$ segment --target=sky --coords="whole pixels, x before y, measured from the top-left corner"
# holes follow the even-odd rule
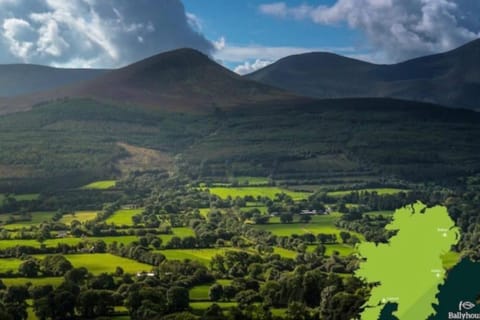
[[[376,63],[394,63],[424,55],[447,51],[480,37],[480,0],[291,0],[287,1],[251,0],[0,0],[0,63],[31,63],[62,67],[87,68],[117,68],[159,53],[183,47],[189,47],[204,52],[220,63],[240,74],[252,72],[288,55],[314,51],[326,51]]]

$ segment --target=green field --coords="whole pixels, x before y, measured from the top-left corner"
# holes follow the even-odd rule
[[[193,229],[186,227],[174,227],[176,228],[172,228],[173,234],[173,235],[181,238],[191,236],[195,236],[195,231],[194,233]],[[163,235],[162,236],[163,238]]]
[[[232,307],[236,306],[238,304],[235,302],[211,302],[204,301],[200,302],[192,302],[190,303],[190,307],[194,310],[204,311],[204,310],[208,309],[211,305],[215,303],[220,306],[223,310],[227,310]]]
[[[104,181],[99,181],[93,182],[89,184],[82,187],[82,189],[104,190],[109,189],[115,187],[116,183],[116,180],[102,180]]]
[[[392,194],[396,194],[401,192],[405,192],[409,191],[404,189],[390,188],[368,188],[366,189],[351,190],[347,190],[328,192],[327,195],[333,197],[341,197],[347,195],[348,195],[352,192],[368,192],[370,193],[375,192],[379,194],[380,195]]]
[[[277,193],[284,193],[290,196],[295,200],[300,200],[308,198],[312,194],[305,192],[297,192],[284,189],[277,187],[213,187],[209,189],[211,193],[218,196],[221,198],[233,197],[231,198],[240,197],[250,196],[257,197],[267,197],[273,199]]]
[[[209,300],[209,288],[214,284],[205,284],[207,285],[202,285],[196,286],[192,288],[189,290],[189,294],[190,300],[198,300],[202,301]]]
[[[3,258],[1,259],[0,260],[0,273],[5,273],[9,271],[12,271],[17,272],[20,265],[23,261],[19,259],[15,258]]]
[[[279,217],[273,217],[270,219],[270,223],[263,225],[253,225],[257,228],[269,231],[273,234],[279,236],[290,236],[294,234],[300,235],[310,233],[316,235],[320,233],[327,234],[336,234],[338,238],[338,234],[343,230],[335,226],[335,223],[341,215],[340,213],[333,213],[329,215],[318,215],[312,216],[312,221],[306,224],[298,222],[287,224],[282,224]],[[362,235],[351,232],[361,239],[363,239]],[[294,219],[298,220],[298,216]]]
[[[30,283],[35,286],[49,285],[56,286],[60,285],[63,282],[64,278],[62,277],[45,277],[43,278],[3,278],[2,280],[6,286],[21,285],[23,285],[27,283]]]
[[[256,177],[242,176],[240,177],[234,177],[233,180],[236,181],[241,184],[247,184],[247,183],[251,185],[266,185],[269,183],[269,179],[266,177]]]
[[[212,208],[202,208],[198,209],[201,216],[206,218],[209,213],[210,213],[211,209]]]
[[[71,237],[55,239],[47,239],[42,243],[47,247],[56,247],[58,244],[63,243],[69,245],[75,245],[83,241],[90,241],[103,240],[107,245],[116,241],[116,242],[126,244],[138,240],[137,236],[120,236],[116,237],[110,236],[112,237],[97,237],[75,238]],[[25,246],[40,247],[40,243],[34,239],[13,239],[9,240],[0,240],[0,249],[4,249],[13,247],[17,246]],[[164,236],[162,235],[162,240],[165,241],[171,238],[171,235],[167,235],[165,239],[163,238]]]
[[[202,301],[209,300],[209,295],[208,297],[209,290],[213,283],[212,284],[208,284],[196,286],[192,288],[189,290],[189,294],[190,300]],[[215,282],[223,286],[229,285],[232,281],[233,280],[224,279],[220,280],[218,280]]]
[[[298,253],[292,250],[290,250],[278,247],[274,247],[274,253],[279,255],[284,258],[295,259]]]
[[[4,228],[8,230],[20,229],[24,227],[37,226],[44,222],[52,221],[51,220],[52,218],[55,214],[55,212],[32,212],[32,219],[29,221],[17,221],[13,223],[5,225]],[[1,216],[1,220],[6,219],[6,214],[5,216]],[[15,218],[20,218],[17,216],[12,216]]]
[[[148,271],[152,270],[152,266],[129,259],[121,257],[116,256],[111,254],[106,253],[104,254],[80,254],[64,255],[72,264],[75,267],[83,267],[87,268],[90,272],[94,274],[107,273],[114,273],[117,266],[121,267],[124,271],[126,273],[136,274],[137,272]]]
[[[73,214],[66,214],[61,217],[60,222],[66,224],[66,225],[70,225],[72,221],[76,220],[80,222],[84,222],[88,221],[93,220],[95,219],[97,215],[97,211],[78,211]]]
[[[161,250],[157,251],[161,253],[169,260],[184,260],[186,259],[198,261],[207,266],[209,266],[210,261],[212,257],[218,254],[223,256],[227,251],[236,250],[229,248],[213,248],[209,249],[181,249]]]
[[[112,215],[105,221],[108,224],[113,224],[119,226],[133,226],[133,224],[132,217],[139,214],[143,212],[143,209],[122,209],[117,211]]]
[[[149,271],[153,268],[149,265],[145,264],[129,259],[105,253],[106,254],[72,254],[64,255],[72,264],[75,267],[86,267],[92,274],[109,273],[115,272],[115,268],[119,266],[123,268],[124,272],[134,274],[143,271]],[[13,258],[4,258],[0,260],[0,272],[5,273],[9,271],[17,272],[20,265],[23,261],[21,259]],[[40,260],[46,256],[44,255],[36,255],[35,257]],[[24,281],[26,280],[18,277],[19,281]],[[26,281],[34,280],[38,280],[36,279],[29,279]]]

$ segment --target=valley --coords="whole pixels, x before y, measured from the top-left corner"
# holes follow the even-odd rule
[[[281,66],[273,65],[244,78],[224,68],[206,55],[191,49],[181,49],[160,54],[118,69],[99,72],[98,76],[48,90],[0,98],[0,299],[0,319],[5,314],[19,314],[12,320],[77,319],[141,320],[146,319],[306,319],[338,320],[358,318],[376,285],[354,274],[364,260],[359,254],[358,246],[365,243],[386,246],[397,231],[385,229],[398,209],[421,200],[427,206],[443,205],[463,236],[438,258],[447,273],[463,259],[479,260],[480,218],[478,214],[480,182],[480,114],[476,110],[443,107],[434,99],[398,100],[404,95],[349,95],[335,100],[304,93],[253,77]],[[407,250],[402,262],[409,263]]]

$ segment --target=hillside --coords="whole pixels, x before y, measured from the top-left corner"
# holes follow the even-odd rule
[[[135,168],[174,171],[195,178],[238,176],[267,176],[294,181],[328,181],[348,179],[375,181],[391,177],[419,181],[447,182],[480,170],[480,114],[472,111],[452,109],[426,104],[386,99],[359,99],[311,101],[299,100],[290,104],[279,105],[274,102],[253,108],[239,107],[201,113],[179,113],[121,106],[85,99],[70,99],[36,107],[32,110],[0,117],[0,192],[26,192],[84,185],[92,181],[116,178],[129,171],[125,166]]]
[[[309,53],[287,57],[265,68],[246,76],[246,78],[288,90],[301,95],[318,98],[373,97],[387,97],[435,103],[448,106],[478,109],[480,98],[480,40],[476,40],[452,51],[411,60],[393,65],[378,65],[364,62],[328,53]]]
[[[8,97],[29,94],[47,90],[92,79],[106,72],[106,70],[94,69],[69,69],[55,68],[37,65],[21,64],[13,64],[9,65],[0,65],[0,97]]]
[[[192,49],[179,49],[154,56],[120,69],[110,71],[92,80],[73,85],[31,95],[0,100],[0,114],[28,110],[34,105],[65,98],[88,98],[109,103],[128,105],[156,110],[169,111],[204,112],[213,110],[217,108],[226,108],[239,105],[254,104],[275,100],[280,102],[296,98],[292,95],[270,86],[244,79],[213,61],[207,56]]]

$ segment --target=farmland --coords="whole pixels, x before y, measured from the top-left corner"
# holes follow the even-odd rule
[[[117,211],[112,215],[105,221],[108,224],[113,224],[119,226],[132,226],[133,224],[132,217],[139,214],[144,210],[141,209],[122,209]]]
[[[98,181],[90,183],[82,187],[82,189],[105,190],[108,189],[115,187],[116,183],[116,181],[114,180],[105,180],[103,181]]]
[[[97,212],[93,211],[78,211],[74,213],[64,214],[62,217],[59,221],[67,225],[70,225],[72,221],[76,220],[82,223],[88,221],[93,220],[97,217]]]
[[[252,196],[255,198],[259,197],[263,197],[274,198],[276,194],[284,193],[290,196],[295,200],[300,200],[308,198],[311,193],[303,192],[297,192],[284,189],[277,187],[214,187],[209,189],[210,193],[218,196],[221,198],[225,198],[229,197],[233,198],[238,197]]]
[[[326,215],[319,215],[313,216],[311,221],[308,223],[302,223],[298,221],[294,221],[293,223],[280,223],[280,217],[275,217],[271,218],[268,224],[254,226],[257,228],[269,231],[273,234],[279,236],[290,236],[294,234],[300,235],[308,233],[316,235],[320,233],[329,234],[334,234],[338,236],[342,230],[335,226],[335,222],[337,222],[341,216],[339,212]]]
[[[390,188],[371,188],[367,189],[349,190],[345,190],[328,192],[327,195],[333,197],[341,197],[349,194],[352,192],[367,192],[371,193],[374,192],[380,195],[387,195],[396,194],[401,192],[405,192],[408,191],[404,189]]]
[[[41,265],[47,256],[58,255],[60,250],[66,251],[61,254],[75,268],[86,268],[90,274],[92,284],[103,277],[112,277],[115,287],[126,273],[133,283],[165,282],[167,288],[171,286],[170,281],[187,290],[191,314],[201,315],[215,303],[227,314],[242,303],[242,294],[257,294],[250,306],[260,307],[263,296],[259,295],[265,286],[274,285],[267,279],[281,273],[279,283],[292,277],[303,259],[313,259],[319,268],[309,271],[332,275],[341,284],[351,276],[356,260],[354,243],[341,238],[347,234],[358,241],[365,241],[365,234],[350,229],[345,216],[351,211],[365,210],[361,199],[346,202],[343,198],[349,196],[349,191],[337,190],[327,196],[328,204],[318,203],[313,192],[292,191],[295,187],[273,187],[266,184],[265,178],[239,177],[233,183],[207,188],[190,187],[163,194],[164,190],[139,205],[106,204],[97,210],[74,210],[54,219],[57,211],[36,211],[22,216],[18,213],[4,214],[3,218],[32,217],[21,221],[11,221],[3,227],[3,234],[8,237],[0,240],[0,250],[11,255],[0,260],[0,274],[7,275],[2,281],[8,286],[19,286],[27,284],[38,287],[50,284],[58,288],[63,280],[63,276],[53,276],[41,268],[36,277],[27,277],[19,267],[25,260],[34,259]],[[374,221],[392,216],[393,210],[379,206],[370,206],[362,215]],[[115,306],[108,318],[115,319],[129,319],[129,309],[124,306]],[[451,268],[459,261],[459,253],[451,252],[443,257],[445,268]],[[328,208],[328,213],[305,217],[298,213],[305,208]],[[394,196],[402,189],[379,188],[373,197]],[[285,316],[289,305],[269,309],[272,313],[281,317]],[[215,283],[219,289],[220,300],[210,300],[210,290]],[[24,250],[23,248],[34,248],[37,253],[18,255],[11,253]],[[60,229],[46,232],[46,237],[38,236],[46,225]],[[34,313],[34,301],[30,299],[29,317],[36,320]],[[283,221],[281,216],[290,211],[292,221]],[[87,190],[101,194],[108,189],[97,188]],[[234,294],[228,297],[221,290],[237,290]],[[138,273],[152,271],[150,275],[137,277]],[[270,217],[271,209],[281,212]],[[278,193],[284,193],[290,197],[278,197]],[[220,198],[212,198],[206,190]],[[133,223],[133,216],[138,216],[137,223]],[[86,192],[85,188],[74,192]],[[243,201],[234,201],[238,196]],[[337,225],[343,221],[342,228]]]
[[[16,229],[27,228],[31,226],[37,226],[42,223],[45,222],[49,222],[52,218],[54,216],[55,212],[32,212],[31,215],[31,220],[24,220],[16,221],[11,223],[7,223],[4,227],[5,229],[12,230]],[[10,216],[13,220],[17,220],[22,218],[19,216]],[[8,222],[8,217],[7,220]]]

